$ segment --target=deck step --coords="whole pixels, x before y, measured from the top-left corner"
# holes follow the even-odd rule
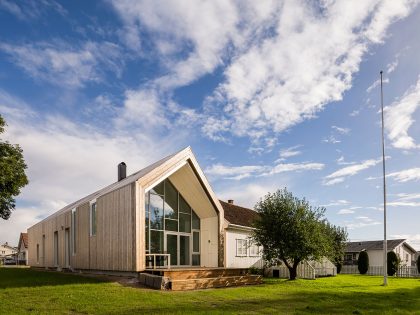
[[[245,275],[243,276],[230,276],[210,278],[187,279],[183,280],[170,280],[170,286],[172,291],[190,290],[227,287],[249,285],[262,284],[262,277],[258,275]]]
[[[226,277],[240,276],[244,276],[249,275],[249,269],[238,269],[234,268],[228,269],[220,268],[220,269],[217,268],[213,269],[188,270],[172,270],[164,271],[163,275],[173,280],[181,280],[194,279]]]

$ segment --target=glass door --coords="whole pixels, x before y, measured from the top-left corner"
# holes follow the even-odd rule
[[[190,260],[191,255],[190,254],[190,236],[188,235],[179,235],[180,239],[180,265],[185,266],[191,265]]]
[[[170,262],[171,266],[177,266],[178,264],[178,235],[176,234],[166,233],[166,246],[165,250],[167,254],[170,254]]]

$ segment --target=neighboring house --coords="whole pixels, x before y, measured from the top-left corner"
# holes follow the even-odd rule
[[[170,267],[221,267],[226,266],[224,250],[224,209],[210,186],[191,149],[188,147],[153,164],[127,177],[125,162],[118,165],[118,181],[65,207],[28,229],[28,265],[38,267],[65,268],[83,270],[119,271],[137,272],[157,266],[167,266],[170,253]]]
[[[368,252],[369,258],[369,266],[383,266],[383,241],[379,240],[380,241],[370,241],[352,242],[348,242],[346,247],[344,259],[344,265],[357,265],[357,262],[360,251],[364,250]],[[415,266],[415,257],[416,251],[407,243],[405,239],[398,239],[394,240],[387,240],[387,251],[394,251],[400,259],[401,265],[408,266]]]
[[[225,246],[225,257],[226,267],[244,268],[248,268],[260,261],[262,255],[261,250],[263,249],[252,243],[251,238],[253,230],[252,224],[258,217],[258,213],[253,210],[235,205],[232,200],[228,200],[228,203],[221,201],[220,202],[224,210],[225,220],[224,232]]]
[[[0,245],[0,261],[2,261],[2,262],[7,258],[11,258],[15,259],[15,256],[17,252],[17,249],[14,247],[9,245],[8,242],[3,243],[5,244]]]
[[[17,257],[18,263],[23,265],[27,265],[28,249],[28,234],[26,233],[20,233],[20,236],[18,246],[18,250]]]

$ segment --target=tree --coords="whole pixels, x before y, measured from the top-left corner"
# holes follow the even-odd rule
[[[344,254],[345,253],[346,243],[348,235],[347,231],[343,228],[338,226],[333,225],[328,222],[325,223],[326,232],[329,238],[332,242],[332,247],[327,255],[328,258],[336,265],[337,269],[337,273],[340,273],[342,267]]]
[[[395,252],[393,251],[389,251],[387,254],[387,273],[389,276],[393,276],[397,271],[399,266],[400,261]]]
[[[361,275],[362,274],[366,274],[369,268],[369,257],[367,252],[366,251],[362,251],[359,253],[358,262],[358,269]]]
[[[22,150],[17,144],[15,145],[11,144],[7,141],[2,141],[0,138],[0,217],[6,220],[10,217],[11,211],[15,209],[15,197],[20,194],[20,189],[26,185],[28,181],[25,171],[27,167],[24,160]],[[0,114],[0,133],[1,135],[4,131],[6,123]]]
[[[259,214],[259,218],[255,221],[254,225],[255,229],[253,235],[253,239],[258,245],[263,246],[263,253],[264,259],[272,265],[283,263],[288,268],[291,281],[297,278],[297,267],[299,263],[305,260],[319,260],[323,257],[327,257],[336,256],[333,253],[335,249],[334,242],[330,237],[332,233],[333,225],[327,225],[327,221],[323,217],[325,209],[318,207],[311,207],[305,199],[300,199],[295,197],[285,189],[268,194],[256,204],[255,209]]]
[[[417,269],[420,274],[420,254],[417,259]]]

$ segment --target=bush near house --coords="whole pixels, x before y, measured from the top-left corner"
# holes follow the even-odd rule
[[[369,268],[369,257],[367,252],[366,251],[362,251],[359,253],[358,264],[358,269],[361,275],[362,274],[366,274]]]
[[[389,276],[393,276],[397,272],[399,265],[400,262],[395,252],[393,251],[391,251],[387,253],[387,273]]]

